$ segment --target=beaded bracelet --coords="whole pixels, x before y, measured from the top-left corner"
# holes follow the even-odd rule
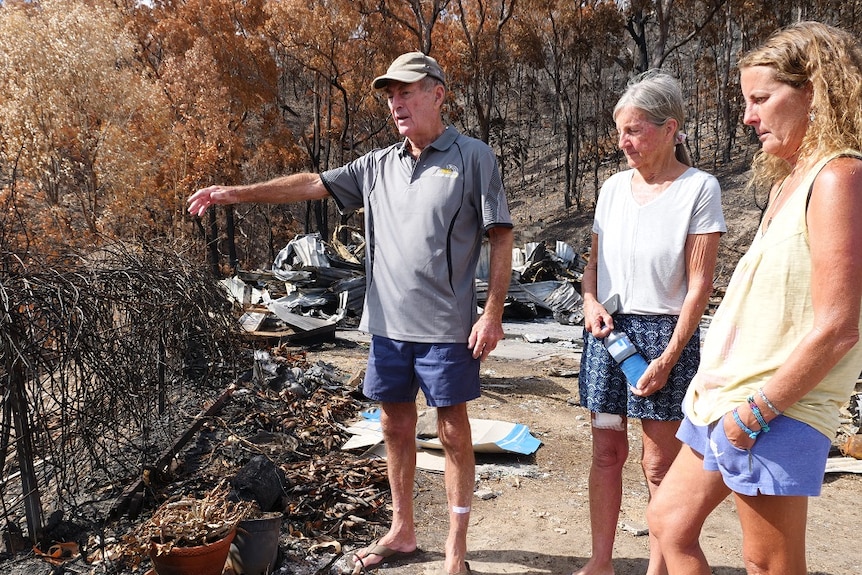
[[[755,431],[746,426],[744,422],[741,419],[738,413],[738,408],[734,408],[731,413],[735,421],[740,428],[742,430],[752,439],[756,439],[760,432],[761,431]]]
[[[753,396],[749,396],[747,399],[750,408],[754,416],[761,428],[761,431],[765,433],[769,431],[770,429],[758,406],[755,401]]]
[[[775,407],[765,394],[762,388],[758,389],[759,397],[761,397],[767,406],[776,416],[779,416],[783,413]]]

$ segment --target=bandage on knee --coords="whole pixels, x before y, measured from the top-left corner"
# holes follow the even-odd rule
[[[470,513],[471,509],[471,507],[467,507],[453,506],[452,508],[452,512],[458,514],[465,514]]]
[[[599,429],[605,429],[617,431],[625,431],[625,427],[623,421],[623,416],[615,414],[603,413],[595,413],[592,419],[592,427]]]

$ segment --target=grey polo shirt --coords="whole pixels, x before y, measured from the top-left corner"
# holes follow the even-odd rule
[[[512,225],[495,155],[484,142],[462,135],[451,125],[414,161],[404,142],[370,152],[344,166],[321,174],[322,181],[344,214],[364,207],[366,242],[366,295],[360,329],[372,334],[403,341],[430,343],[454,343],[467,341],[476,316],[475,272],[484,232],[491,227]]]

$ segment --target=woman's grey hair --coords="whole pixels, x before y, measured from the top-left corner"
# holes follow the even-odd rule
[[[643,112],[650,122],[659,126],[664,125],[669,119],[673,119],[677,122],[676,144],[675,151],[677,159],[687,165],[691,165],[691,161],[684,143],[684,136],[682,130],[685,120],[685,108],[681,88],[677,79],[659,70],[654,69],[643,73],[630,80],[625,91],[614,108],[613,115],[614,119],[622,108],[629,107],[635,108]]]

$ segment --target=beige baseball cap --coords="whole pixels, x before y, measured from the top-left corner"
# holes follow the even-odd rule
[[[380,89],[386,86],[389,81],[396,81],[406,83],[414,83],[428,76],[438,79],[445,84],[445,74],[435,59],[420,52],[410,52],[401,55],[393,61],[385,74],[378,77],[373,81],[373,89]]]

